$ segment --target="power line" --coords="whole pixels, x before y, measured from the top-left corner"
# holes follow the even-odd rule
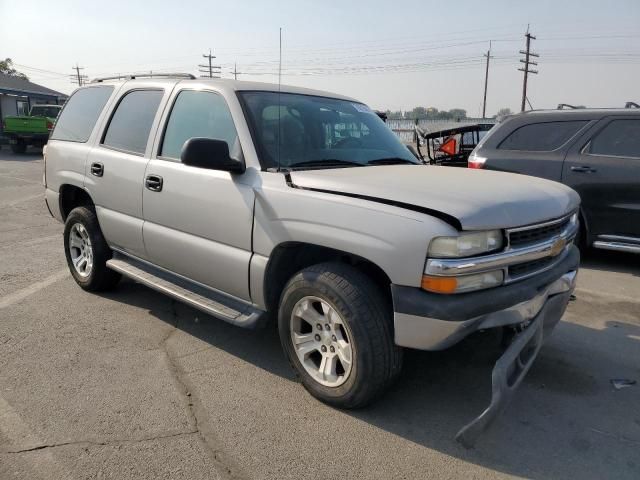
[[[211,49],[209,49],[209,53],[201,55],[208,60],[208,65],[198,64],[199,72],[204,73],[209,75],[200,75],[202,76],[212,78],[220,78],[221,70],[221,66],[217,65],[218,66],[212,65],[212,60],[217,57],[211,54]]]
[[[527,91],[528,73],[535,74],[539,72],[537,70],[533,70],[528,67],[531,65],[537,66],[537,62],[531,60],[531,57],[539,57],[539,55],[530,51],[531,41],[536,39],[536,36],[531,35],[527,28],[527,33],[525,34],[526,40],[526,51],[520,50],[519,53],[524,54],[525,58],[520,60],[521,63],[524,63],[524,67],[517,70],[524,72],[523,86],[521,106],[521,111],[524,112],[526,107],[527,95]]]

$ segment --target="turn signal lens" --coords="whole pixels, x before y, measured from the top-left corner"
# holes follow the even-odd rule
[[[502,284],[504,279],[504,274],[502,270],[498,270],[477,274],[454,277],[439,276],[423,275],[421,283],[422,289],[437,293],[451,294],[452,293],[461,293],[485,289],[497,286]]]
[[[430,276],[424,275],[422,278],[421,287],[425,290],[438,293],[454,293],[457,288],[457,279],[454,277],[450,277]]]

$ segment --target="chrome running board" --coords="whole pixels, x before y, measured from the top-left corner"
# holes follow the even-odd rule
[[[616,251],[634,253],[640,253],[640,238],[614,235],[599,235],[598,240],[593,243],[593,247],[599,249]]]
[[[255,328],[261,325],[266,318],[266,312],[258,309],[249,304],[222,294],[204,286],[193,282],[177,275],[142,261],[114,251],[114,257],[106,262],[108,267],[136,281],[208,314],[232,324],[246,328]]]

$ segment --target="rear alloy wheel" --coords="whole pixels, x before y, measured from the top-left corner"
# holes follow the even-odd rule
[[[341,408],[358,408],[370,403],[386,389],[399,374],[402,363],[402,350],[394,344],[392,309],[385,293],[366,275],[352,266],[336,262],[315,265],[304,269],[291,278],[285,287],[281,296],[278,318],[278,325],[281,343],[286,354],[304,386],[313,396],[330,405]]]
[[[64,238],[65,254],[70,272],[78,285],[86,290],[93,291],[107,290],[114,287],[121,278],[120,274],[108,268],[105,263],[112,257],[112,253],[103,236],[95,213],[91,208],[84,206],[74,208],[67,217],[65,223]]]
[[[93,251],[90,238],[86,229],[82,223],[75,223],[71,228],[69,235],[69,253],[73,267],[79,276],[85,278],[90,275],[93,265]]]

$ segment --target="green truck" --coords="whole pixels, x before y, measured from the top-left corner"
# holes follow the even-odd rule
[[[50,133],[52,130],[56,119],[63,106],[57,105],[34,105],[31,109],[29,116],[8,116],[4,119],[3,132],[6,137],[8,137],[11,148],[14,153],[24,153],[28,146],[32,145],[40,148],[46,144]]]

